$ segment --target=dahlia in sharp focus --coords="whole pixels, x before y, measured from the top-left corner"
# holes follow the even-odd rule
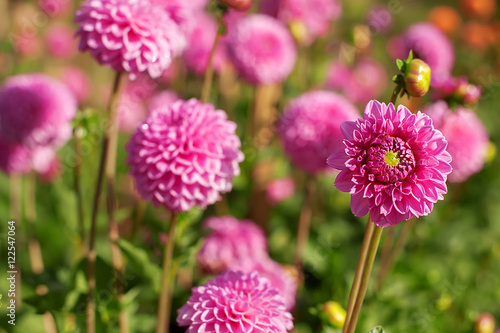
[[[326,160],[332,151],[336,151],[342,147],[343,136],[340,130],[340,125],[345,121],[358,119],[359,113],[355,107],[343,97],[333,92],[321,91],[312,91],[304,94],[291,101],[284,111],[277,124],[277,132],[283,144],[285,152],[295,165],[312,174],[329,169]]]
[[[79,50],[84,51],[89,50],[91,54],[100,64],[108,66],[119,72],[124,71],[128,72],[133,80],[138,73],[146,72],[153,78],[159,77],[170,65],[173,58],[182,52],[186,44],[186,40],[183,29],[178,25],[172,16],[164,7],[147,0],[85,0],[76,14],[75,22],[79,25],[77,34],[80,38]]]
[[[7,141],[18,143],[31,147],[42,145],[61,146],[71,137],[72,129],[70,122],[75,116],[77,108],[76,100],[68,88],[62,83],[43,74],[24,74],[8,78],[0,92],[0,135]]]
[[[201,248],[198,254],[198,261],[201,267],[205,272],[216,274],[254,264],[256,261],[260,261],[268,258],[267,249],[267,241],[263,230],[250,220],[239,220],[231,216],[226,216],[222,217],[214,217],[207,219],[203,226],[213,230],[205,239]]]
[[[397,53],[397,57],[404,59],[408,56],[409,51],[412,50],[415,58],[421,59],[430,66],[432,73],[431,84],[434,85],[449,76],[455,60],[455,56],[453,47],[446,35],[433,25],[428,23],[418,23],[411,26],[404,32],[399,40],[401,44]]]
[[[328,158],[328,165],[341,171],[335,179],[335,188],[351,194],[351,208],[354,216],[365,216],[369,211],[372,222],[381,227],[386,227],[414,217],[426,216],[431,212],[436,201],[444,199],[443,195],[447,192],[446,180],[451,171],[451,155],[446,151],[447,143],[442,133],[434,127],[430,117],[420,112],[412,114],[405,106],[399,105],[397,112],[391,102],[388,106],[375,100],[367,104],[363,117],[355,121],[348,121],[342,124],[341,129],[345,137],[343,148]]]
[[[295,64],[297,53],[294,41],[288,30],[282,23],[271,17],[259,14],[255,14],[246,17],[237,22],[235,26],[228,32],[228,53],[239,75],[247,81],[253,84],[268,84],[282,82],[291,72]]]
[[[245,273],[229,271],[210,280],[203,286],[192,288],[192,294],[186,303],[178,310],[177,323],[181,326],[189,326],[187,332],[191,333],[200,332],[215,332],[226,333],[249,332],[285,333],[293,328],[293,317],[285,308],[283,300],[276,289],[272,287],[267,279],[260,277],[257,272]]]
[[[128,152],[127,163],[130,167],[130,173],[136,181],[137,190],[145,200],[151,200],[155,206],[162,206],[175,213],[189,210],[194,206],[206,207],[219,199],[220,194],[231,190],[233,177],[239,174],[239,163],[245,158],[240,150],[241,141],[235,133],[236,124],[228,120],[225,112],[214,108],[212,104],[204,104],[194,99],[186,101],[179,100],[174,103],[152,111],[149,117],[139,125],[126,147]]]
[[[483,168],[487,153],[489,142],[489,136],[482,122],[472,110],[461,107],[457,107],[455,111],[450,110],[445,101],[439,101],[427,107],[424,112],[430,116],[433,121],[435,127],[441,131],[445,136],[448,143],[447,151],[449,152],[453,159],[451,163],[453,170],[447,179],[451,182],[462,182],[468,179],[472,175],[478,172]]]

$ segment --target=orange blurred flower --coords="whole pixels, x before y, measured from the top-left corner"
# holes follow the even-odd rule
[[[462,32],[462,37],[465,43],[473,47],[480,49],[485,49],[489,47],[495,40],[495,35],[490,25],[474,21],[469,21],[464,25]]]
[[[489,19],[493,17],[496,11],[496,0],[462,0],[461,4],[463,10],[466,15],[472,18],[485,19]]]
[[[459,14],[456,10],[449,6],[443,5],[441,6],[437,6],[433,8],[430,12],[428,16],[428,21],[433,24],[445,33],[450,34],[456,31],[461,24],[461,19]]]

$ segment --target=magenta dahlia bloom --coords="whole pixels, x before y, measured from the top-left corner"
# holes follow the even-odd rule
[[[214,41],[217,35],[218,25],[216,21],[212,16],[205,12],[196,12],[196,23],[189,37],[189,41],[188,46],[183,54],[183,58],[186,65],[189,70],[198,75],[204,74],[207,68]],[[212,65],[215,72],[219,72],[227,60],[225,41],[223,38],[219,43],[214,56]]]
[[[40,145],[63,146],[71,136],[72,130],[70,122],[75,116],[77,108],[76,100],[68,88],[62,83],[43,74],[24,74],[8,78],[0,91],[0,134],[6,141],[23,144],[29,148]]]
[[[329,28],[330,22],[340,17],[342,10],[341,3],[337,0],[263,0],[260,5],[260,9],[262,13],[278,18],[281,21],[288,25],[300,22],[305,26],[306,32],[305,41],[310,44],[315,38],[325,35]]]
[[[208,273],[216,274],[254,264],[256,261],[260,261],[268,258],[267,249],[267,241],[263,230],[250,220],[239,220],[231,216],[226,216],[222,217],[212,217],[206,220],[204,227],[213,231],[206,237],[198,254],[198,262],[203,270]]]
[[[400,45],[397,52],[397,58],[406,59],[410,50],[413,50],[414,58],[418,58],[424,61],[430,66],[432,72],[431,85],[437,84],[442,80],[449,76],[455,60],[455,55],[453,47],[451,43],[445,34],[435,26],[429,23],[418,23],[411,26],[404,32],[399,40]]]
[[[183,30],[168,11],[162,6],[153,1],[145,0],[85,0],[76,14],[75,22],[80,25],[76,35],[80,37],[79,50],[84,51],[89,50],[91,54],[100,64],[108,66],[119,72],[124,71],[128,72],[133,80],[138,73],[146,72],[153,78],[159,77],[170,65],[173,58],[181,53],[186,45],[186,38]]]
[[[264,15],[257,14],[250,15],[238,21],[228,35],[228,53],[239,75],[244,79],[253,84],[267,84],[281,82],[291,73],[295,64],[297,53],[296,47],[292,37],[287,29],[282,23],[271,17]]]
[[[483,168],[486,157],[489,144],[489,136],[482,122],[472,110],[458,106],[455,111],[449,109],[448,105],[443,101],[439,101],[425,108],[424,112],[430,116],[433,121],[435,127],[441,131],[445,136],[448,143],[447,151],[449,152],[453,159],[451,163],[453,170],[448,177],[448,181],[457,183],[465,181],[472,175],[478,172]]]
[[[204,104],[193,98],[187,101],[179,100],[174,103],[152,111],[148,118],[139,125],[126,147],[128,152],[127,163],[130,167],[130,173],[136,181],[137,190],[145,200],[151,200],[155,206],[163,206],[174,213],[186,211],[195,206],[206,207],[219,199],[220,194],[231,190],[233,177],[239,175],[239,163],[245,158],[240,149],[241,141],[235,133],[236,124],[228,120],[225,112],[214,108],[212,104]]]
[[[340,130],[340,125],[345,121],[358,119],[359,114],[356,108],[345,98],[335,93],[326,91],[312,91],[304,94],[291,101],[284,111],[277,124],[277,131],[284,147],[285,152],[294,164],[309,173],[314,174],[329,169],[326,160],[332,151],[336,151],[342,147],[343,136]]]
[[[24,145],[8,142],[0,138],[0,151],[2,152],[0,155],[0,170],[9,175],[20,174],[24,174],[28,173],[31,169],[31,160],[30,153]]]
[[[192,288],[192,294],[186,303],[178,310],[177,323],[181,326],[189,326],[187,332],[191,333],[200,332],[215,332],[226,333],[249,332],[276,333],[285,333],[293,328],[293,317],[285,308],[283,299],[271,285],[267,279],[260,277],[257,272],[245,273],[229,271],[210,280],[203,286]]]
[[[413,114],[401,104],[396,111],[391,102],[388,106],[375,100],[367,104],[363,117],[355,121],[348,121],[342,124],[341,129],[345,137],[344,147],[328,158],[328,165],[341,171],[335,179],[335,187],[341,191],[351,193],[351,208],[354,216],[365,216],[369,211],[372,222],[381,227],[386,227],[414,217],[426,216],[431,212],[436,201],[444,199],[443,195],[447,192],[446,180],[451,171],[451,155],[446,151],[447,143],[442,133],[434,127],[430,117],[420,112]]]

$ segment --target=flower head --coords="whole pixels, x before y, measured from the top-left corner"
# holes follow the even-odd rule
[[[62,146],[71,136],[72,130],[70,122],[75,116],[77,108],[76,100],[69,90],[63,83],[42,74],[24,74],[8,78],[0,92],[0,133],[6,141],[22,144],[28,147],[33,147],[37,145],[43,145]]]
[[[81,69],[77,67],[72,66],[68,66],[63,69],[61,76],[61,81],[68,86],[68,87],[79,102],[83,102],[89,97],[90,91],[90,83],[86,73]]]
[[[304,170],[313,174],[327,169],[326,159],[332,151],[336,151],[342,147],[343,137],[339,126],[345,121],[358,119],[359,113],[355,107],[343,97],[333,92],[321,91],[312,91],[304,94],[291,101],[278,121],[277,128],[278,134],[283,144],[285,152],[294,164]]]
[[[239,163],[245,158],[240,150],[240,139],[235,135],[236,124],[228,120],[225,112],[214,108],[212,104],[204,104],[194,99],[186,101],[179,100],[174,103],[152,111],[149,117],[139,125],[126,147],[128,152],[127,163],[130,167],[130,172],[136,181],[137,190],[145,200],[151,200],[155,206],[163,206],[173,212],[187,211],[194,206],[206,207],[219,199],[219,193],[229,192],[232,187],[231,179],[239,174]]]
[[[266,197],[269,204],[273,206],[289,198],[294,194],[295,190],[295,186],[294,182],[292,178],[287,177],[287,178],[276,179],[268,183],[266,187]]]
[[[2,152],[0,155],[0,170],[9,175],[18,174],[24,174],[29,172],[31,168],[31,159],[30,154],[28,150],[25,146],[21,144],[17,144],[5,141],[0,137],[0,151]]]
[[[74,38],[74,34],[71,28],[65,25],[55,24],[50,27],[47,32],[46,41],[47,48],[50,54],[56,58],[63,59],[68,59],[72,57],[76,54],[76,48]]]
[[[249,261],[251,266],[255,262],[267,257],[267,241],[263,230],[250,220],[239,220],[231,216],[226,216],[222,217],[214,217],[207,219],[203,226],[213,230],[205,239],[201,248],[198,254],[198,261],[203,270],[207,272],[216,274],[246,266]]]
[[[336,19],[342,14],[342,8],[340,2],[336,0],[265,0],[261,2],[260,8],[263,13],[277,18],[286,24],[292,26],[295,24],[303,25],[305,29],[304,42],[310,43],[327,32],[331,21]]]
[[[451,170],[451,156],[446,150],[447,143],[442,133],[434,127],[430,117],[420,112],[413,114],[401,104],[396,111],[391,102],[388,106],[375,100],[367,104],[363,117],[355,121],[347,121],[340,126],[345,138],[343,148],[328,158],[328,165],[341,171],[335,179],[335,186],[340,190],[351,194],[351,208],[354,216],[363,216],[369,212],[373,223],[380,227],[394,225],[411,218],[428,215],[437,201],[444,199],[443,195],[447,192],[446,179]]]
[[[424,111],[433,121],[435,127],[441,131],[446,138],[448,145],[447,151],[449,152],[453,159],[451,163],[453,170],[448,177],[449,182],[463,182],[472,175],[480,171],[483,167],[487,154],[489,142],[489,136],[482,122],[472,110],[463,107],[459,107],[454,111],[450,109],[444,101],[439,101],[427,107]]]
[[[75,22],[80,25],[76,34],[80,37],[79,50],[84,51],[89,50],[91,54],[100,64],[109,66],[115,70],[129,72],[132,79],[139,73],[146,72],[153,78],[159,77],[170,65],[173,58],[182,52],[186,44],[184,32],[172,16],[166,9],[152,1],[144,0],[85,0],[76,14]]]
[[[285,308],[283,300],[276,289],[272,287],[268,280],[259,276],[258,272],[246,273],[229,271],[210,280],[203,286],[192,288],[192,294],[186,303],[178,310],[177,323],[181,326],[189,326],[187,332],[191,333],[200,332],[218,332],[223,333],[252,332],[285,333],[293,328],[292,316]]]
[[[273,18],[265,15],[255,14],[246,17],[238,21],[234,27],[229,31],[228,38],[228,53],[237,71],[242,78],[253,84],[267,84],[281,82],[290,74],[295,64],[297,53],[293,39],[286,27],[280,22]]]
[[[405,58],[411,49],[415,58],[419,58],[428,64],[432,72],[431,84],[433,85],[438,83],[449,75],[453,66],[455,60],[455,56],[453,47],[446,35],[433,25],[428,23],[418,23],[409,27],[403,34],[400,39],[401,47],[397,55],[400,58]]]

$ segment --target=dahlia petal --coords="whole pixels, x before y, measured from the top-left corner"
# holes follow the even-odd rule
[[[350,192],[352,188],[354,185],[352,182],[352,174],[350,171],[343,169],[337,176],[334,183],[336,188],[339,190],[343,192]]]
[[[368,212],[368,203],[367,199],[363,197],[362,193],[357,193],[359,194],[352,195],[351,202],[351,210],[353,214],[354,215],[360,217],[365,216]]]

